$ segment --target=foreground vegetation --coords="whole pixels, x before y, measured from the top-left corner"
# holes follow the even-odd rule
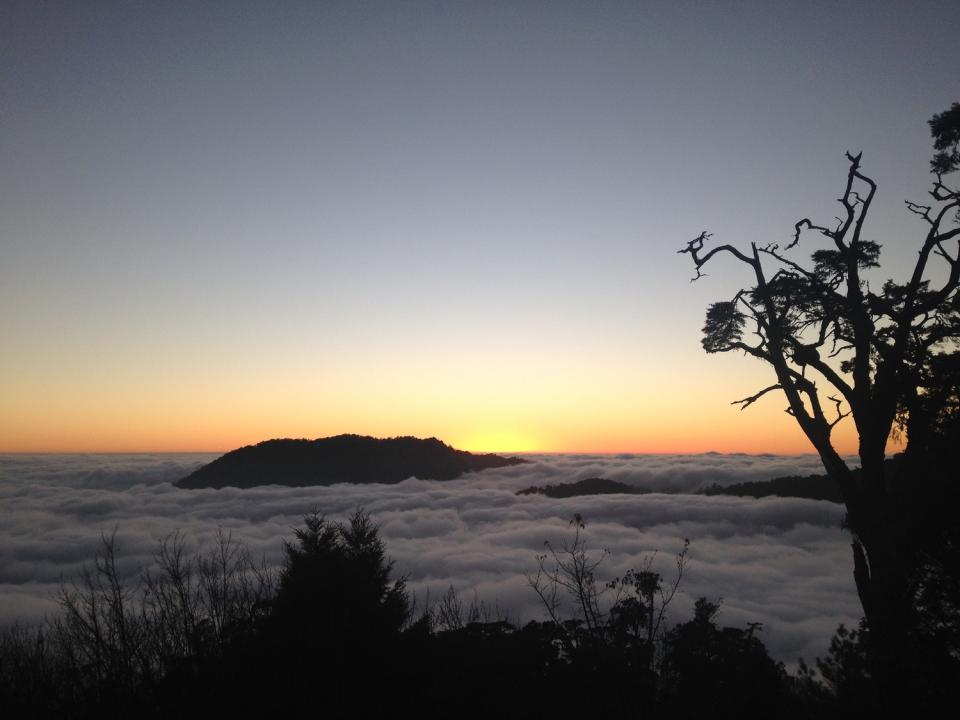
[[[206,554],[187,555],[183,536],[172,535],[159,545],[156,564],[133,586],[124,585],[117,570],[113,537],[106,536],[95,563],[58,593],[62,613],[41,628],[10,628],[0,636],[0,705],[5,717],[44,718],[214,716],[244,712],[317,712],[366,716],[410,708],[420,717],[541,717],[609,711],[623,717],[693,717],[728,712],[747,717],[825,717],[870,709],[872,687],[860,633],[840,630],[826,659],[818,662],[821,678],[804,665],[795,676],[769,657],[756,624],[743,629],[718,625],[718,604],[701,597],[691,618],[666,630],[666,610],[683,577],[686,550],[677,556],[677,575],[669,580],[652,571],[649,564],[604,584],[594,577],[602,557],[592,558],[585,548],[581,518],[574,518],[572,540],[544,554],[529,582],[544,602],[550,621],[515,626],[477,602],[465,605],[452,589],[436,602],[417,611],[401,579],[394,578],[375,524],[360,510],[346,523],[332,523],[313,512],[285,548],[285,565],[278,574],[253,562],[246,550],[226,535]],[[924,699],[928,706],[951,700],[945,696]],[[565,615],[564,596],[574,601]]]

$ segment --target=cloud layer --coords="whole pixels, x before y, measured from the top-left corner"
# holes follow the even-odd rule
[[[343,518],[360,506],[371,512],[378,523],[397,574],[405,575],[422,605],[427,592],[435,599],[452,585],[468,599],[475,595],[518,621],[544,617],[527,580],[548,540],[556,546],[573,536],[568,520],[577,512],[587,521],[586,542],[593,553],[610,552],[601,569],[603,578],[620,575],[655,551],[654,566],[669,577],[683,538],[691,539],[690,562],[679,594],[670,610],[670,623],[689,619],[693,600],[702,595],[723,599],[721,623],[738,626],[750,621],[764,622],[764,640],[775,656],[788,662],[823,654],[837,623],[855,623],[860,613],[852,579],[849,540],[840,528],[843,508],[826,502],[786,498],[755,499],[682,494],[715,482],[723,484],[819,471],[816,458],[736,455],[660,456],[530,455],[528,465],[481,472],[443,483],[410,479],[399,484],[305,488],[270,486],[251,489],[181,490],[170,484],[215,456],[213,455],[0,456],[0,623],[37,619],[56,609],[52,597],[61,577],[71,577],[93,558],[102,533],[115,531],[122,569],[131,578],[152,559],[158,540],[175,529],[184,532],[196,549],[210,543],[221,526],[273,564],[282,561],[282,541],[289,538],[305,512],[315,508],[333,518]],[[599,475],[655,491],[648,495],[609,495],[562,499],[515,495],[516,490],[535,484],[568,482]]]

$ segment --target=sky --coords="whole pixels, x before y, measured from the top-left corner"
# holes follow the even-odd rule
[[[768,396],[743,413],[729,403],[770,384],[769,369],[749,357],[706,355],[698,344],[705,308],[747,282],[742,266],[720,263],[694,285],[689,258],[675,252],[704,229],[725,243],[784,242],[802,216],[830,222],[846,173],[845,151],[863,151],[863,167],[880,185],[867,234],[884,245],[882,278],[903,275],[923,230],[901,201],[922,200],[930,186],[928,118],[960,99],[955,50],[960,7],[956,2],[512,2],[7,2],[0,4],[0,452],[220,451],[272,437],[317,437],[341,433],[436,436],[458,447],[477,450],[573,452],[807,452],[810,448],[777,397]],[[847,423],[836,430],[841,452],[855,450],[855,434]]]

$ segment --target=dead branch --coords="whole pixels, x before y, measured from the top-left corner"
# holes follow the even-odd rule
[[[733,401],[729,404],[736,405],[741,405],[741,410],[745,409],[761,398],[761,397],[770,392],[775,390],[782,389],[781,384],[775,384],[766,388],[751,396],[738,400]]]

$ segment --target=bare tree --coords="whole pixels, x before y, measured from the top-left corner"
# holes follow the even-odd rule
[[[175,531],[161,540],[155,558],[156,570],[145,569],[142,574],[144,612],[155,620],[150,626],[152,634],[151,640],[156,650],[160,667],[165,670],[169,662],[199,651],[197,628],[200,622],[200,599],[195,577],[196,569],[196,559],[187,555],[185,549],[185,539],[181,533]]]
[[[675,597],[685,573],[690,541],[685,538],[683,547],[675,558],[675,573],[673,579],[665,584],[662,576],[652,568],[657,553],[650,554],[643,559],[640,570],[631,569],[621,578],[616,578],[607,585],[617,591],[616,599],[611,610],[611,625],[626,624],[635,637],[640,637],[645,630],[646,642],[652,647],[661,639],[664,621],[667,609]]]
[[[508,621],[496,603],[492,607],[479,598],[478,593],[474,590],[471,600],[466,605],[455,587],[451,584],[435,604],[430,603],[428,593],[426,602],[427,608],[425,612],[431,631],[459,631],[473,624],[504,624]]]
[[[595,571],[609,556],[608,550],[602,550],[596,559],[588,553],[582,532],[586,527],[581,515],[576,514],[570,522],[575,530],[573,541],[563,540],[558,549],[548,541],[544,542],[549,552],[537,557],[538,567],[536,575],[528,577],[528,584],[537,594],[555,625],[560,629],[568,625],[561,617],[561,607],[565,596],[572,598],[577,610],[577,622],[583,624],[589,637],[598,638],[608,614],[601,609],[600,599],[610,587],[596,582]]]
[[[125,578],[118,565],[116,530],[101,535],[101,543],[92,565],[84,566],[75,580],[61,582],[56,598],[63,612],[38,637],[38,647],[53,646],[63,677],[70,677],[80,692],[112,693],[111,704],[149,688],[182,662],[222,653],[236,635],[250,631],[274,595],[276,572],[264,563],[254,564],[247,549],[224,531],[218,531],[216,543],[207,553],[186,554],[184,537],[175,532],[160,541],[153,568],[142,569],[139,577]]]
[[[623,576],[602,583],[597,576],[598,568],[608,559],[609,553],[605,548],[595,556],[588,550],[584,536],[585,522],[577,513],[569,524],[575,528],[572,541],[565,540],[557,547],[546,541],[548,552],[537,556],[537,572],[527,578],[528,584],[539,597],[566,650],[572,652],[586,647],[594,649],[609,645],[644,647],[644,665],[648,667],[654,662],[654,649],[662,638],[662,626],[668,608],[675,596],[683,578],[688,558],[689,540],[684,540],[683,548],[675,558],[676,573],[671,581],[665,583],[663,577],[653,569],[656,552],[642,558],[640,569],[631,569]],[[568,619],[563,611],[565,599],[571,601],[575,609],[574,617]]]
[[[233,539],[231,532],[218,528],[216,541],[208,553],[197,556],[198,596],[203,616],[209,625],[215,644],[221,645],[229,639],[233,633],[246,627],[264,611],[264,604],[273,596],[277,581],[277,573],[263,561],[258,566],[253,560],[247,547]]]
[[[62,581],[56,598],[63,611],[63,616],[55,621],[54,629],[76,664],[98,686],[109,680],[116,686],[130,689],[144,666],[142,637],[143,628],[134,609],[135,589],[124,582],[117,565],[116,548],[116,529],[108,535],[104,532],[101,536],[101,548],[92,567],[84,566],[78,578],[68,583]]]
[[[150,646],[159,670],[165,673],[171,662],[221,649],[235,633],[246,631],[266,610],[266,605],[274,595],[277,571],[261,560],[260,564],[254,562],[247,548],[233,538],[231,533],[218,528],[215,542],[207,552],[187,555],[184,536],[177,531],[161,539],[155,558],[155,567],[143,570],[139,591],[142,595],[142,609],[145,630],[150,633]]]

